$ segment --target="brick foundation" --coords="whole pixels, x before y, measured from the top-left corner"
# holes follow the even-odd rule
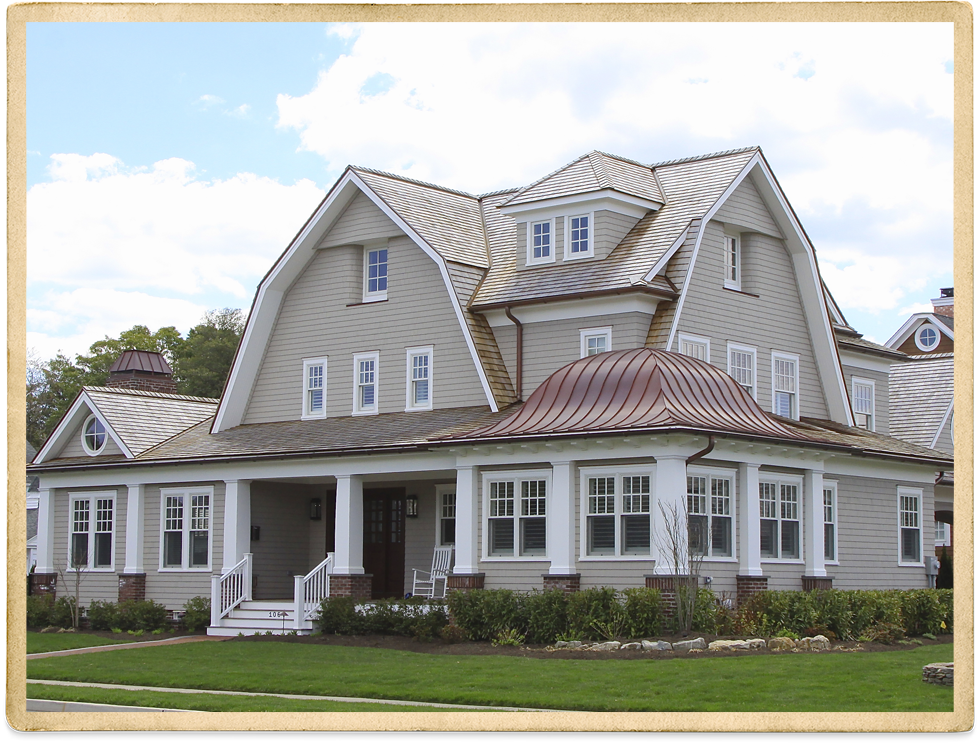
[[[351,597],[358,600],[369,600],[372,596],[372,574],[330,576],[330,597]]]
[[[751,595],[768,589],[768,576],[746,576],[738,575],[736,578],[736,606],[740,607]]]
[[[118,575],[118,601],[146,601],[146,577],[145,573],[124,573]]]
[[[30,594],[35,595],[49,595],[56,596],[57,592],[57,573],[30,573]]]
[[[571,593],[580,591],[581,587],[580,582],[581,574],[545,574],[543,577],[543,590],[560,590],[566,593]]]
[[[802,590],[805,592],[815,590],[829,590],[833,588],[833,578],[827,577],[804,576],[802,578]]]
[[[477,573],[475,574],[461,575],[452,574],[447,577],[447,590],[464,590],[483,589],[485,577],[484,573]]]

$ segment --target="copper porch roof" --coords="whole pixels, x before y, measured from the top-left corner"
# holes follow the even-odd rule
[[[761,409],[748,393],[727,374],[705,362],[673,352],[644,348],[598,354],[578,360],[558,370],[540,385],[520,409],[496,423],[453,436],[458,439],[483,438],[684,427],[715,432],[751,435],[786,440],[813,441],[813,437],[806,436],[777,421]]]

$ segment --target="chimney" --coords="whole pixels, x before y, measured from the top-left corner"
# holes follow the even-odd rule
[[[176,394],[177,389],[172,370],[162,355],[156,352],[126,350],[110,367],[106,387]]]
[[[954,295],[954,291],[953,287],[940,289],[940,297],[930,301],[933,305],[935,314],[953,318]]]

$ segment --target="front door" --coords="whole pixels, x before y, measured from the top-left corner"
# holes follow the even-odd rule
[[[364,489],[364,542],[363,551],[365,572],[372,575],[372,597],[376,599],[392,597],[401,598],[404,593],[405,527],[405,488],[386,488],[382,489]]]

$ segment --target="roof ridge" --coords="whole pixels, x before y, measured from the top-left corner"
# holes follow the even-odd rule
[[[464,191],[435,184],[374,168],[351,165],[352,170],[364,172],[399,180],[461,196],[476,199],[480,196],[469,193]]]
[[[218,404],[220,399],[172,393],[167,393],[151,391],[109,387],[105,386],[84,386],[83,390],[89,392],[112,393],[122,393],[127,395],[131,395],[197,402]]]
[[[481,195],[475,196],[481,199],[495,196],[513,192],[514,193],[518,192],[523,188],[517,187],[509,188],[502,189],[480,194]]]
[[[908,355],[910,360],[927,360],[931,359],[935,360],[954,357],[954,352],[942,352],[938,353],[921,354],[913,355]]]
[[[562,166],[556,169],[535,181],[524,187],[519,189],[513,197],[516,198],[538,185],[564,170],[590,156],[591,152],[590,152],[576,158]]]
[[[616,160],[647,168],[651,168],[651,164],[644,163],[636,160],[599,150],[594,150],[592,153],[607,157]]]
[[[715,158],[756,150],[761,151],[761,147],[757,146],[749,146],[744,147],[695,156],[653,163],[645,166],[653,168]]]

